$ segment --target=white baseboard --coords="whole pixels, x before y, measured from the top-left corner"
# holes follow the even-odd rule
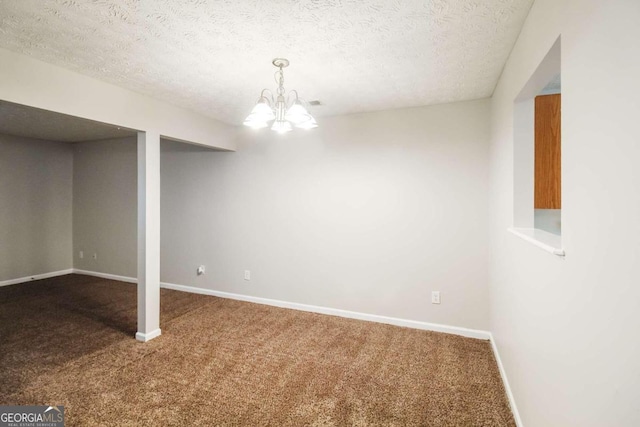
[[[125,282],[133,283],[137,283],[137,278],[130,277],[98,272],[86,270],[77,269],[73,269],[72,273],[87,275],[107,279]]]
[[[493,351],[499,370],[503,383],[517,427],[523,427],[523,424],[519,414],[513,394],[508,381],[506,371],[502,363],[497,347],[495,340],[492,334],[490,334],[490,340]]]
[[[161,329],[157,329],[148,333],[137,332],[135,336],[136,340],[143,342],[146,342],[155,338],[161,335]]]
[[[31,281],[38,280],[60,276],[69,274],[74,273],[75,269],[66,269],[68,270],[63,270],[52,272],[34,275],[13,279],[2,281],[0,281],[0,286],[7,286]]]
[[[159,284],[163,288],[230,299],[310,312],[368,321],[437,332],[447,333],[472,338],[490,340],[491,336],[490,332],[486,331],[404,319],[331,308],[277,300],[213,290],[162,282]],[[76,273],[132,283],[138,283],[136,278],[83,270],[73,270]]]
[[[193,287],[162,282],[161,287],[168,289],[213,296],[273,306],[290,309],[336,316],[412,328],[452,334],[473,338],[489,340],[492,335],[487,331],[478,330],[446,325],[404,319],[331,308],[284,301],[251,296]]]

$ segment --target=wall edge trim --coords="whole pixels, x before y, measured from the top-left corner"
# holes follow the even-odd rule
[[[224,298],[237,300],[297,310],[354,319],[424,330],[453,334],[471,338],[490,340],[490,332],[453,326],[399,318],[371,314],[320,306],[311,305],[246,295],[193,287],[182,285],[161,282],[161,287],[174,290],[196,293]]]
[[[147,342],[161,335],[161,329],[159,328],[148,333],[138,332],[135,335],[136,340],[140,341],[141,342]]]
[[[119,281],[131,283],[137,283],[137,278],[106,273],[87,270],[77,269],[73,269],[73,274],[81,274],[90,276]]]
[[[507,396],[514,419],[516,423],[517,427],[523,427],[522,421],[516,405],[515,399],[508,381],[506,370],[501,360],[495,339],[492,333],[489,333],[490,337],[490,340],[493,352]]]
[[[38,280],[60,276],[74,273],[76,271],[72,268],[68,269],[39,274],[26,276],[24,277],[0,281],[0,287],[23,283]]]
[[[391,317],[332,308],[278,300],[246,295],[176,284],[160,282],[161,288],[219,297],[297,310],[367,321],[436,332],[447,333],[476,339],[491,340],[491,332],[454,326]],[[85,270],[74,269],[74,273],[133,283],[138,282],[135,278]]]

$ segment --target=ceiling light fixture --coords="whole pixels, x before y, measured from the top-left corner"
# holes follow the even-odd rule
[[[311,129],[317,127],[317,123],[308,111],[303,100],[299,98],[297,91],[291,90],[289,95],[285,99],[284,78],[283,69],[289,65],[289,60],[282,58],[277,58],[272,61],[274,66],[278,67],[278,71],[275,74],[275,80],[278,85],[277,90],[277,95],[275,98],[272,92],[267,89],[263,89],[259,99],[251,112],[242,124],[255,129],[264,128],[268,126],[268,122],[274,120],[271,129],[279,133],[285,133],[291,131],[293,127],[304,129]],[[295,94],[295,98],[291,98],[291,94]]]

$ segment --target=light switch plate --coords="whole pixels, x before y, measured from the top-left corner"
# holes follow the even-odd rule
[[[438,291],[432,291],[431,300],[432,304],[440,304],[440,292]]]

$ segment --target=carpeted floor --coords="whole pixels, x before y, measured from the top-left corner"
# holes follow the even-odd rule
[[[64,404],[68,426],[378,426],[515,426],[491,349],[487,341],[278,308],[162,289],[161,337],[144,344],[134,340],[136,321],[136,286],[77,274],[0,288],[0,404]]]

